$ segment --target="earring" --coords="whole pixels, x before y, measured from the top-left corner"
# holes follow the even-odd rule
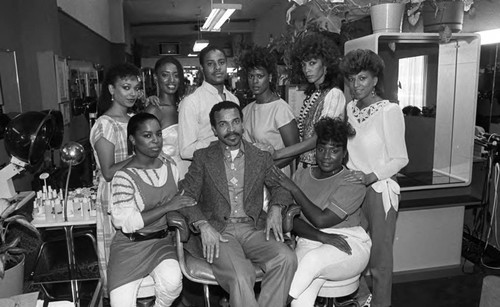
[[[374,97],[375,97],[376,94],[375,89],[372,89],[371,96]]]
[[[115,101],[114,100],[114,94],[112,94],[111,98],[111,102]]]

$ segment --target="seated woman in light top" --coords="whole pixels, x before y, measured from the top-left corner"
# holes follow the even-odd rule
[[[342,164],[347,152],[347,139],[352,137],[355,133],[351,126],[339,118],[334,119],[326,117],[319,120],[315,125],[315,132],[317,136],[316,155],[317,166],[306,168],[299,168],[294,175],[293,181],[275,168],[273,178],[285,188],[290,191],[296,202],[301,208],[302,212],[300,218],[295,218],[293,232],[298,236],[297,245],[295,250],[299,263],[289,293],[293,299],[291,307],[312,307],[321,288],[326,281],[339,281],[348,279],[360,274],[367,266],[370,253],[371,241],[365,230],[361,226],[361,207],[365,194],[366,188],[363,184],[349,182],[344,179],[351,173]]]
[[[170,306],[175,299],[180,295],[182,288],[182,274],[178,263],[172,238],[164,229],[166,225],[166,213],[187,206],[194,205],[194,201],[184,196],[174,196],[177,192],[178,171],[170,162],[159,158],[162,148],[162,139],[160,123],[155,116],[147,113],[139,113],[131,118],[128,124],[127,131],[129,139],[134,146],[135,154],[129,163],[121,170],[116,173],[112,181],[113,191],[113,204],[111,208],[112,224],[118,229],[110,246],[110,258],[108,266],[108,287],[110,291],[110,302],[112,307],[135,306],[138,288],[144,277],[151,275],[155,281],[155,293],[156,297],[155,306]],[[137,235],[137,231],[149,234],[146,236]]]
[[[299,134],[296,121],[291,108],[288,104],[275,93],[275,89],[277,80],[277,67],[276,60],[272,54],[264,47],[255,47],[242,58],[242,67],[247,74],[249,87],[255,96],[255,101],[246,106],[243,110],[244,126],[245,130],[244,137],[259,148],[268,151],[272,154],[275,150],[279,150],[299,142]],[[278,160],[275,162],[288,175],[290,174],[290,167],[287,166],[293,158]]]

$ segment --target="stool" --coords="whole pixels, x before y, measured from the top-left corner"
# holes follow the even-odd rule
[[[359,286],[359,282],[360,274],[353,277],[345,280],[339,281],[333,281],[327,280],[323,286],[319,291],[318,296],[327,298],[327,306],[330,307],[334,306],[339,307],[354,305],[354,306],[359,307],[358,301],[354,298],[351,298],[345,301],[341,302],[337,302],[336,298],[344,297],[352,294],[356,292]]]

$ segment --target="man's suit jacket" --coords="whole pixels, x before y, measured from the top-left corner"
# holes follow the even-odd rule
[[[226,220],[230,217],[231,209],[228,184],[224,161],[223,145],[218,141],[214,141],[207,148],[196,150],[193,160],[185,177],[179,184],[179,191],[184,191],[184,195],[189,196],[197,201],[197,205],[179,210],[187,219],[189,225],[199,220],[207,220],[218,232],[222,232],[227,224]],[[265,229],[267,215],[263,208],[263,193],[264,185],[268,188],[270,196],[269,208],[275,204],[289,206],[293,201],[291,194],[286,190],[270,181],[270,170],[274,164],[271,155],[258,149],[250,143],[243,140],[245,162],[243,200],[245,213],[254,220],[257,229]],[[198,235],[190,237],[189,241],[184,247],[195,256],[202,257],[201,240]]]
[[[231,213],[231,207],[229,197],[229,191],[224,162],[223,145],[218,141],[214,141],[206,148],[197,150],[194,154],[193,161],[184,179],[179,184],[179,191],[184,190],[184,195],[192,197],[197,201],[197,205],[179,210],[188,220],[189,225],[198,220],[207,220],[217,231],[222,232],[225,228]],[[269,207],[278,204],[287,206],[293,202],[291,194],[286,190],[270,181],[270,169],[274,165],[271,155],[258,149],[250,143],[242,140],[244,148],[244,157],[245,161],[243,202],[246,214],[253,219],[257,228],[262,230],[265,226],[267,215],[263,208],[263,192],[264,184],[268,188],[270,195]]]

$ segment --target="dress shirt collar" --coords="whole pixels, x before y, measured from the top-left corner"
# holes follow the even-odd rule
[[[205,81],[204,80],[201,86],[205,89],[212,94],[217,95],[219,95],[218,89],[216,87],[209,83]],[[228,91],[223,84],[223,93],[226,94],[227,94]],[[227,95],[226,96],[226,101],[227,99]]]
[[[229,160],[229,161],[233,160],[231,158],[231,151],[228,146],[223,143],[220,141],[219,140],[219,144],[223,154],[224,158]],[[244,144],[243,139],[240,144],[239,151],[235,158],[239,158],[240,157],[245,153],[244,148]]]

